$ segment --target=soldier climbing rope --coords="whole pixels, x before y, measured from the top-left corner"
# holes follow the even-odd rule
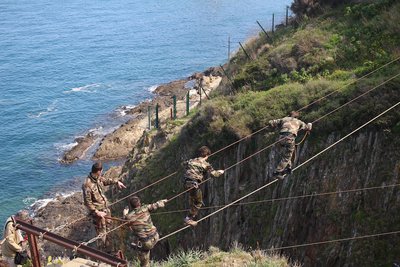
[[[382,85],[399,76],[400,74],[398,74],[394,76],[385,81],[360,95],[328,113],[324,115],[320,118],[316,119],[313,123],[320,121],[322,117],[323,118],[342,108],[347,105],[353,102],[357,99],[361,97]],[[255,153],[236,163],[225,169],[225,171],[226,171],[238,165],[260,153],[278,142],[279,142],[279,140],[274,143],[260,150]],[[174,199],[187,192],[191,190],[189,189],[186,190],[167,200],[169,202]],[[97,240],[102,237],[98,236],[91,240]],[[210,178],[205,180],[201,183],[199,185],[204,183],[211,179]],[[275,179],[271,184],[277,181]],[[123,226],[122,225],[117,227],[119,228]],[[205,217],[200,220],[207,218]],[[115,229],[111,230],[112,231]]]
[[[322,154],[355,133],[369,124],[395,108],[400,105],[400,102],[397,103],[384,111],[359,127],[324,149],[302,163],[295,167],[292,171],[293,172],[300,168],[306,164]],[[274,180],[256,189],[242,197],[241,197],[234,201],[226,205],[215,211],[200,219],[196,222],[198,223],[210,217],[231,206],[250,196],[271,185],[277,182],[280,179],[274,179]],[[160,241],[178,233],[190,227],[191,226],[185,226],[167,235],[160,238]]]
[[[361,80],[367,77],[385,67],[398,61],[400,57],[395,59],[366,74],[363,76],[353,81],[348,83],[343,86],[320,98],[312,102],[296,111],[300,111],[314,104],[319,102],[344,88]],[[153,186],[171,177],[177,173],[177,171],[163,177],[148,185],[110,204],[109,207],[116,204],[125,199],[140,192]],[[270,126],[266,126],[234,142],[216,151],[209,156],[215,155],[227,149],[228,148],[233,146],[268,128]],[[87,218],[87,216],[83,216],[75,220],[67,223],[57,227],[52,231],[58,231],[77,222]],[[389,81],[397,77],[399,74],[395,76],[375,87],[368,91],[363,94],[364,95]],[[345,103],[345,104],[325,115],[324,117],[334,112],[339,109],[348,104],[349,103]],[[269,147],[270,147],[280,141],[280,139],[269,146],[258,152],[257,154],[260,153]],[[323,118],[320,118],[313,122],[313,123],[318,121]],[[358,98],[362,96],[361,94]],[[183,192],[187,192],[188,190]]]
[[[325,152],[334,146],[350,136],[375,120],[388,112],[398,106],[400,103],[399,101],[398,103],[381,113],[369,121],[337,141],[323,150],[304,162],[294,168],[292,171],[293,172],[315,158],[316,157]],[[204,217],[196,222],[200,222],[225,209],[235,204],[245,198],[269,186],[278,181],[278,179],[276,179],[261,187],[238,199],[226,205],[214,212]],[[253,154],[238,162],[225,169],[226,171],[256,155],[263,151],[272,145],[270,145]],[[172,233],[160,238],[160,241],[185,229],[191,226],[186,226]],[[169,202],[172,200],[189,191],[191,189],[188,189],[168,199],[167,202]],[[386,81],[387,82],[400,75],[399,73]],[[209,178],[198,184],[200,185],[211,179]],[[351,100],[346,103],[349,104],[355,100]],[[379,87],[377,86],[372,89],[377,89]],[[385,83],[386,82],[379,84],[379,86]],[[345,106],[346,105],[342,105],[341,108]],[[372,91],[371,88],[368,92]],[[365,93],[361,94],[365,96]],[[319,122],[319,119],[315,120]],[[355,98],[359,98],[359,96]],[[329,113],[332,114],[332,112]]]

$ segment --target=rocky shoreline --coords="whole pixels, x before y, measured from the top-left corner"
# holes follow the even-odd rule
[[[98,147],[93,154],[92,159],[104,161],[108,160],[125,159],[135,146],[140,144],[146,136],[148,119],[147,114],[148,105],[154,110],[155,105],[159,105],[159,111],[161,134],[163,134],[165,126],[170,118],[170,109],[173,103],[172,96],[177,95],[177,102],[178,118],[184,116],[186,112],[186,95],[189,90],[190,102],[190,109],[198,105],[200,101],[200,97],[195,89],[197,80],[201,80],[204,91],[208,94],[219,86],[222,79],[217,68],[211,68],[202,73],[196,73],[189,77],[158,86],[154,93],[156,94],[153,100],[143,102],[127,112],[133,117],[130,120],[108,135],[104,136]],[[34,214],[33,223],[37,226],[52,231],[65,237],[80,242],[84,242],[89,240],[95,236],[94,228],[91,221],[87,218],[81,219],[87,215],[87,210],[83,202],[82,192],[77,192],[73,194],[63,197],[58,197],[44,206],[38,208],[32,207]],[[89,132],[87,135],[76,140],[77,145],[65,153],[62,162],[66,164],[71,163],[82,158],[93,145],[97,144],[96,140],[101,137]],[[65,250],[46,241],[40,241],[41,253],[44,259],[48,256],[64,256],[69,257],[73,256],[72,251]],[[119,179],[124,176],[123,173],[127,172],[126,166],[113,167],[106,171],[104,175],[115,179]],[[107,193],[111,200],[116,197],[117,191],[114,187],[109,187]],[[165,137],[161,143],[150,150],[156,150],[163,144],[168,141]],[[136,151],[136,154],[149,153],[149,149],[145,151]],[[202,94],[202,99],[206,98],[206,94]],[[176,132],[181,128],[177,127]]]
[[[159,105],[159,116],[162,125],[170,116],[169,110],[173,104],[172,95],[176,96],[178,104],[184,102],[187,93],[189,90],[191,106],[194,106],[199,97],[196,91],[195,86],[197,80],[202,79],[204,89],[211,91],[214,83],[217,78],[221,76],[219,68],[213,67],[201,73],[194,73],[192,76],[177,80],[158,86],[154,91],[155,97],[149,101],[143,101],[133,108],[126,110],[126,114],[131,116],[132,118],[111,133],[104,136],[100,136],[94,133],[90,132],[83,137],[79,137],[74,140],[76,145],[64,153],[60,162],[64,164],[69,164],[81,159],[86,155],[87,151],[97,144],[97,140],[101,139],[94,153],[91,157],[94,160],[101,160],[103,161],[125,159],[138,140],[148,128],[148,107],[150,107],[152,114],[152,120],[154,120],[155,106]],[[184,111],[185,107],[181,107],[178,111],[178,115]]]

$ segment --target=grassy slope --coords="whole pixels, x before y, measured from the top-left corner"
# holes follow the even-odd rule
[[[211,247],[205,252],[197,250],[181,251],[168,257],[168,259],[164,261],[156,263],[152,263],[152,267],[184,267],[182,266],[201,267],[205,266],[212,267],[221,267],[225,266],[234,267],[240,267],[244,266],[251,267],[288,267],[290,266],[295,267],[300,265],[294,263],[290,263],[288,259],[274,254],[269,254],[259,250],[254,250],[250,252],[245,251],[242,247],[236,245],[227,252],[221,251],[217,248]]]
[[[236,94],[227,96],[222,89],[228,87],[228,83],[209,101],[193,115],[190,121],[176,138],[152,157],[144,161],[138,168],[138,176],[132,183],[132,188],[138,188],[176,170],[176,165],[183,160],[192,157],[199,146],[205,144],[216,150],[264,126],[270,119],[284,116],[289,110],[297,109],[326,94],[340,88],[339,92],[305,110],[302,118],[306,121],[312,121],[399,72],[399,63],[391,65],[365,79],[349,86],[344,86],[370,71],[399,56],[400,26],[396,21],[400,21],[400,4],[393,1],[376,1],[376,4],[346,6],[327,11],[324,15],[304,21],[296,27],[290,26],[275,32],[273,44],[268,44],[263,36],[247,44],[247,47],[257,59],[249,63],[240,51],[231,61],[227,68],[234,81]],[[319,139],[331,132],[348,132],[398,101],[400,93],[398,87],[400,78],[396,78],[368,95],[324,119],[316,124],[311,141],[317,143]],[[144,192],[142,196],[148,202],[163,198],[167,198],[181,191],[179,175],[152,190]],[[400,133],[399,109],[374,123],[374,127],[386,128],[396,138]],[[153,216],[156,224],[162,233],[167,233],[182,226],[182,216]],[[177,209],[184,208],[184,201],[176,201],[170,205]],[[178,247],[179,241],[172,236],[170,243],[172,247]],[[220,154],[211,159],[217,161],[224,156]]]

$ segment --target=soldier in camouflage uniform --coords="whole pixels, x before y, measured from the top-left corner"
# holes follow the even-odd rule
[[[163,208],[168,200],[164,199],[152,204],[142,205],[140,200],[138,196],[134,196],[129,199],[130,207],[134,210],[130,214],[127,208],[124,211],[124,215],[125,219],[131,221],[128,225],[130,229],[133,233],[136,239],[136,241],[130,244],[137,249],[138,257],[140,261],[141,267],[146,267],[150,266],[150,250],[155,246],[159,239],[159,235],[156,228],[153,224],[149,213],[159,208]]]
[[[214,170],[212,166],[207,161],[208,157],[211,153],[210,149],[206,146],[204,146],[199,149],[199,157],[184,162],[185,171],[184,175],[185,189],[193,188],[189,192],[189,201],[190,211],[188,215],[184,219],[185,224],[193,226],[197,225],[195,218],[198,214],[199,209],[201,208],[204,203],[203,202],[202,192],[198,185],[200,183],[210,174],[215,177],[221,176],[224,172],[224,170]]]
[[[291,173],[292,163],[292,157],[295,150],[295,141],[298,131],[301,130],[311,131],[312,127],[311,123],[307,124],[297,118],[300,112],[292,111],[290,116],[279,119],[269,121],[269,125],[273,128],[279,127],[280,131],[279,138],[279,148],[281,159],[274,172],[273,175],[279,179],[283,179],[285,175]]]
[[[104,217],[112,215],[108,207],[108,201],[104,193],[104,186],[113,184],[117,184],[119,189],[126,188],[122,182],[107,178],[101,176],[102,170],[102,164],[100,163],[93,164],[91,172],[88,176],[84,182],[82,187],[85,206],[88,208],[91,217],[95,226],[96,231],[97,235],[103,234],[107,232],[107,226],[109,226],[111,222]],[[101,240],[98,241],[97,244],[98,249],[106,250],[111,248],[110,247],[107,241],[106,235],[104,235]]]

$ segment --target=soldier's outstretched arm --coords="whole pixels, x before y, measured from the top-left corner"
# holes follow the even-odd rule
[[[217,177],[218,177],[224,174],[224,170],[213,170],[211,173],[212,176]]]
[[[160,200],[155,203],[149,205],[148,208],[149,211],[153,211],[159,208],[164,208],[166,203],[167,203],[168,200],[166,199],[162,199],[164,200]]]
[[[268,126],[272,128],[275,128],[279,126],[280,124],[281,126],[282,120],[283,119],[274,119],[276,120],[271,120],[268,122]]]

